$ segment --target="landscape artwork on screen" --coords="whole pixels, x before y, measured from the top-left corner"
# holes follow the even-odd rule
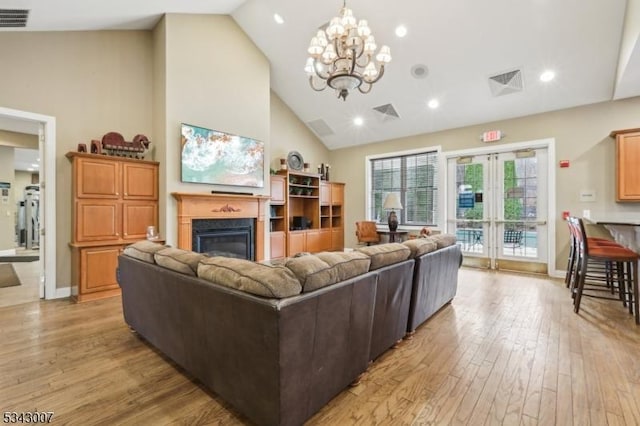
[[[183,182],[254,187],[262,188],[264,184],[264,143],[254,139],[186,124],[181,124],[181,178]]]

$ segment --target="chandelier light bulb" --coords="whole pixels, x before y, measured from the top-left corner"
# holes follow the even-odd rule
[[[324,48],[320,43],[317,37],[313,37],[310,43],[310,45],[308,49],[308,53],[312,56],[315,57],[319,57],[322,53],[324,50]]]
[[[304,69],[307,74],[307,75],[312,76],[314,73],[315,75],[315,63],[314,58],[311,57],[307,59],[306,64]]]
[[[371,35],[371,31],[366,20],[360,20],[359,22],[357,31],[359,36],[365,38]]]
[[[375,39],[373,35],[371,35],[366,38],[364,46],[364,52],[369,55],[373,54],[377,48],[377,46],[375,42]]]
[[[344,8],[342,14],[342,24],[345,30],[349,30],[356,27],[356,20],[351,9],[348,8]]]
[[[385,64],[390,62],[391,60],[390,48],[386,45],[381,47],[380,51],[376,57],[376,59],[380,62]]]
[[[363,74],[364,77],[368,79],[372,79],[376,77],[378,73],[378,72],[373,62],[369,62],[365,68]]]
[[[327,34],[329,39],[332,40],[341,36],[344,31],[344,27],[343,26],[340,18],[336,17],[335,17],[331,19],[330,24],[326,31]]]
[[[328,41],[326,37],[326,33],[322,30],[318,30],[316,37],[318,41],[318,42],[324,49],[328,43]]]
[[[321,55],[326,64],[334,60],[337,56],[333,44],[328,44],[323,54]]]

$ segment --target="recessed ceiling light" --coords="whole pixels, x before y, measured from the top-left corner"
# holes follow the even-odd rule
[[[364,121],[362,117],[356,117],[355,119],[354,117],[353,123],[357,126],[362,126],[364,123]]]
[[[37,161],[40,162],[40,158],[37,158]]]
[[[549,70],[547,70],[540,75],[540,80],[544,82],[548,82],[554,79],[555,78],[555,74],[553,71]]]
[[[27,168],[27,171],[34,171],[34,169],[32,168]]]
[[[428,104],[427,104],[429,108],[434,109],[438,108],[439,106],[439,101],[436,99],[433,99],[429,100]]]
[[[37,168],[40,166],[37,164],[31,164],[32,167]]]
[[[407,33],[407,28],[403,25],[399,25],[395,30],[395,34],[399,37],[405,37]]]
[[[283,24],[284,23],[284,19],[278,13],[274,13],[273,17],[274,17],[275,22],[279,24]]]

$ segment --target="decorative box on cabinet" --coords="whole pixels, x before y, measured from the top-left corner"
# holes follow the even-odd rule
[[[158,228],[158,163],[154,162],[92,154],[71,152],[66,155],[72,163],[72,194],[73,198],[72,213],[72,232],[70,245],[72,249],[72,293],[77,301],[83,301],[118,295],[120,291],[115,278],[117,257],[127,244],[146,237],[147,227],[152,225]]]
[[[617,201],[626,202],[636,202],[640,201],[640,170],[638,166],[640,163],[640,128],[634,129],[619,130],[611,132],[610,136],[616,138],[616,173]]]

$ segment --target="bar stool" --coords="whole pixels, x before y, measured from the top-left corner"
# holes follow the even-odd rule
[[[621,300],[625,305],[628,301],[629,312],[635,315],[635,323],[640,325],[640,318],[638,294],[638,262],[640,255],[626,248],[620,246],[604,245],[596,241],[590,242],[587,237],[582,219],[571,216],[568,220],[572,234],[576,240],[578,253],[575,271],[571,286],[572,294],[575,293],[574,304],[574,311],[578,313],[590,263],[604,262],[606,266],[605,273],[607,283],[613,287],[617,281]],[[612,299],[608,297],[599,297],[601,298]]]
[[[570,217],[566,219],[569,230],[570,242],[565,280],[566,288],[570,287],[575,275],[579,250],[576,235],[577,230],[572,228],[572,221]],[[590,269],[587,274],[587,278],[592,275],[598,281],[602,280],[602,273],[606,275],[607,267],[607,262],[591,262]],[[593,247],[598,246],[602,246],[624,248],[623,246],[614,241],[602,238],[592,237],[587,237],[588,244]],[[610,287],[608,283],[606,287]],[[576,218],[573,218],[574,223]]]

